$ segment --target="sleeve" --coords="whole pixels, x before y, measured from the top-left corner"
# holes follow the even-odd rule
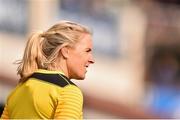
[[[73,85],[69,85],[65,87],[64,90],[61,95],[62,96],[60,100],[59,100],[55,111],[54,118],[57,119],[82,119],[82,112],[83,102],[83,98],[81,90],[77,87]]]
[[[9,119],[7,107],[7,103],[4,108],[3,112],[1,116],[1,119]]]

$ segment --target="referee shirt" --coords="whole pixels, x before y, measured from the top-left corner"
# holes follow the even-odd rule
[[[17,86],[12,92],[9,96],[2,115],[1,118],[18,119],[23,119],[25,118],[34,119],[82,119],[82,115],[83,99],[82,93],[80,89],[65,76],[64,76],[62,72],[56,71],[51,71],[39,69],[35,72],[29,78],[26,82],[18,84]]]

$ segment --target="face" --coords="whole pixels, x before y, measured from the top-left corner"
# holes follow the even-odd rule
[[[87,73],[87,67],[88,69],[89,65],[94,63],[94,59],[92,53],[92,49],[93,45],[92,44],[92,40],[91,35],[86,34],[84,35],[83,35],[81,40],[75,44],[76,45],[72,48],[69,48],[69,56],[67,60],[67,64],[69,76],[69,78],[78,79],[84,79],[85,77],[86,71]]]

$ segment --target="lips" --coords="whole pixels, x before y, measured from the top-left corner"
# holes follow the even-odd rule
[[[90,66],[88,64],[84,66],[87,68]]]
[[[85,69],[85,74],[87,71],[88,66],[86,64]]]

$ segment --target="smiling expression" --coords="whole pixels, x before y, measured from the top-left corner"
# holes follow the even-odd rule
[[[86,71],[87,73],[87,67],[88,69],[89,65],[94,63],[94,59],[92,53],[92,49],[93,45],[92,44],[92,40],[91,35],[87,34],[84,34],[82,38],[79,42],[77,42],[73,48],[69,49],[69,56],[67,60],[67,64],[69,76],[69,78],[78,79],[84,79],[85,77]]]

